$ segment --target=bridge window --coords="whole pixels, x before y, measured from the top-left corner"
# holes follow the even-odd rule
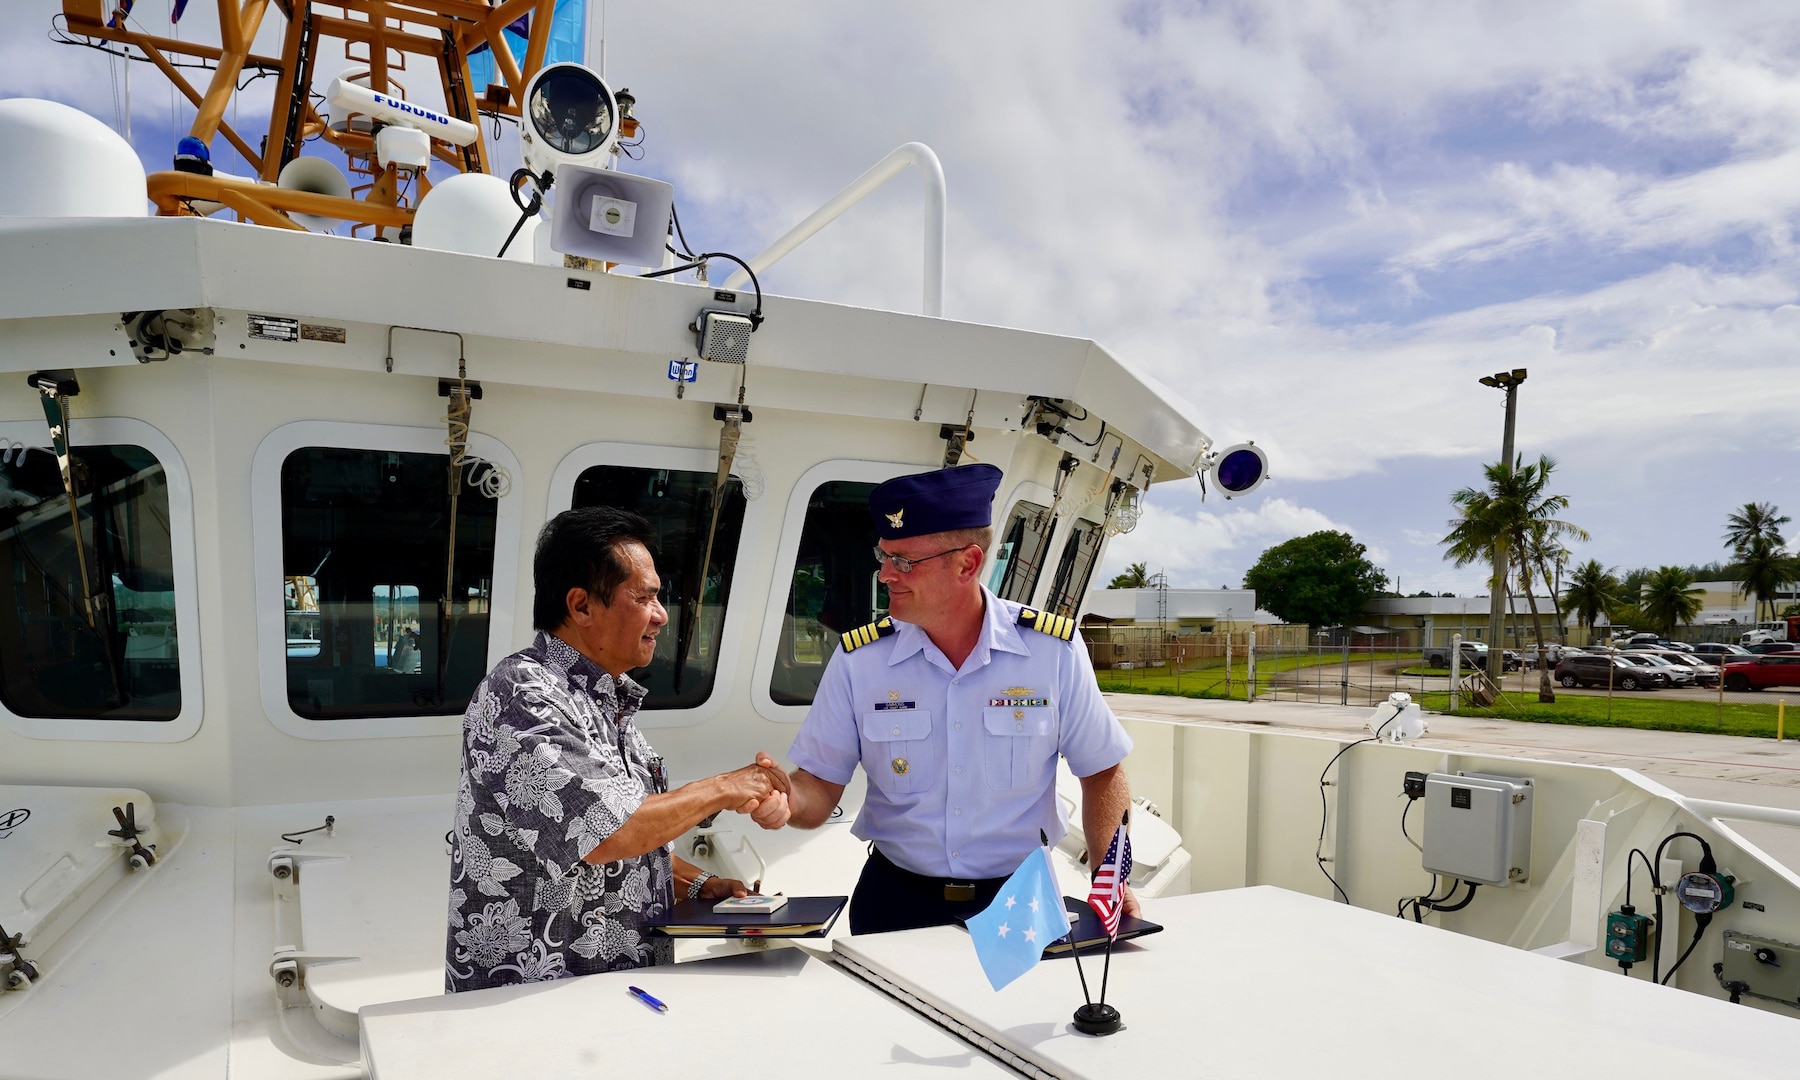
[[[994,593],[1004,599],[1029,604],[1036,588],[1049,550],[1055,520],[1048,508],[1038,503],[1022,500],[1016,504],[997,537],[992,578],[995,582]]]
[[[305,446],[288,454],[281,465],[282,554],[285,603],[287,698],[293,713],[310,720],[460,714],[486,671],[498,501],[471,484],[487,466],[473,461],[452,473],[448,454]]]
[[[769,696],[776,705],[809,705],[842,633],[879,618],[887,609],[887,588],[876,579],[878,567],[871,552],[880,538],[869,516],[868,498],[874,482],[833,481],[818,485],[808,501],[777,645]]]
[[[1065,543],[1045,606],[1054,613],[1073,616],[1085,595],[1103,539],[1103,529],[1098,523],[1078,518],[1073,523],[1073,527]]]
[[[747,504],[738,477],[728,478],[714,518],[714,472],[599,464],[583,470],[575,481],[570,504],[575,508],[605,505],[636,512],[649,519],[656,541],[655,562],[662,585],[661,599],[671,620],[658,636],[655,656],[650,664],[629,674],[648,689],[644,710],[689,709],[708,700],[715,684],[726,615]]]
[[[156,721],[171,721],[182,711],[182,695],[168,477],[155,454],[140,445],[112,444],[71,447],[73,507],[54,453],[45,447],[12,447],[0,475],[0,612],[0,703],[18,717]]]

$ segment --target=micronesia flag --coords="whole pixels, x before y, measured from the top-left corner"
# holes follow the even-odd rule
[[[1116,940],[1122,912],[1123,888],[1131,873],[1132,863],[1129,835],[1122,823],[1117,829],[1104,857],[1095,872],[1088,900],[1090,906],[1100,918],[1110,938]]]
[[[994,990],[1001,990],[1039,963],[1046,946],[1068,935],[1069,926],[1055,875],[1044,848],[1034,849],[1003,885],[990,907],[965,922],[978,958]]]

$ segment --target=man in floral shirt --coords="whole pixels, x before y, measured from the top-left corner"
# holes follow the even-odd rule
[[[650,525],[638,515],[610,508],[589,508],[562,513],[541,530],[534,560],[534,642],[496,665],[479,686],[464,717],[464,746],[453,833],[445,991],[451,992],[638,967],[654,962],[647,924],[667,912],[676,898],[745,895],[744,883],[715,877],[671,854],[670,842],[702,819],[726,809],[748,813],[767,803],[784,803],[786,778],[763,753],[755,764],[667,791],[663,764],[633,720],[646,692],[625,673],[652,660],[657,632],[668,621],[650,551]]]

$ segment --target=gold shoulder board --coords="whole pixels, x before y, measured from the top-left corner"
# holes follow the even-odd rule
[[[848,652],[879,639],[894,634],[896,630],[890,618],[885,617],[880,620],[844,633],[841,637],[843,651]]]
[[[1075,621],[1070,617],[1024,607],[1019,613],[1018,624],[1067,641],[1072,640],[1076,629]]]

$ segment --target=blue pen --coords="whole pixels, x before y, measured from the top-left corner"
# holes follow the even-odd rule
[[[668,1006],[645,991],[635,986],[627,986],[629,993],[657,1011],[667,1013]]]

